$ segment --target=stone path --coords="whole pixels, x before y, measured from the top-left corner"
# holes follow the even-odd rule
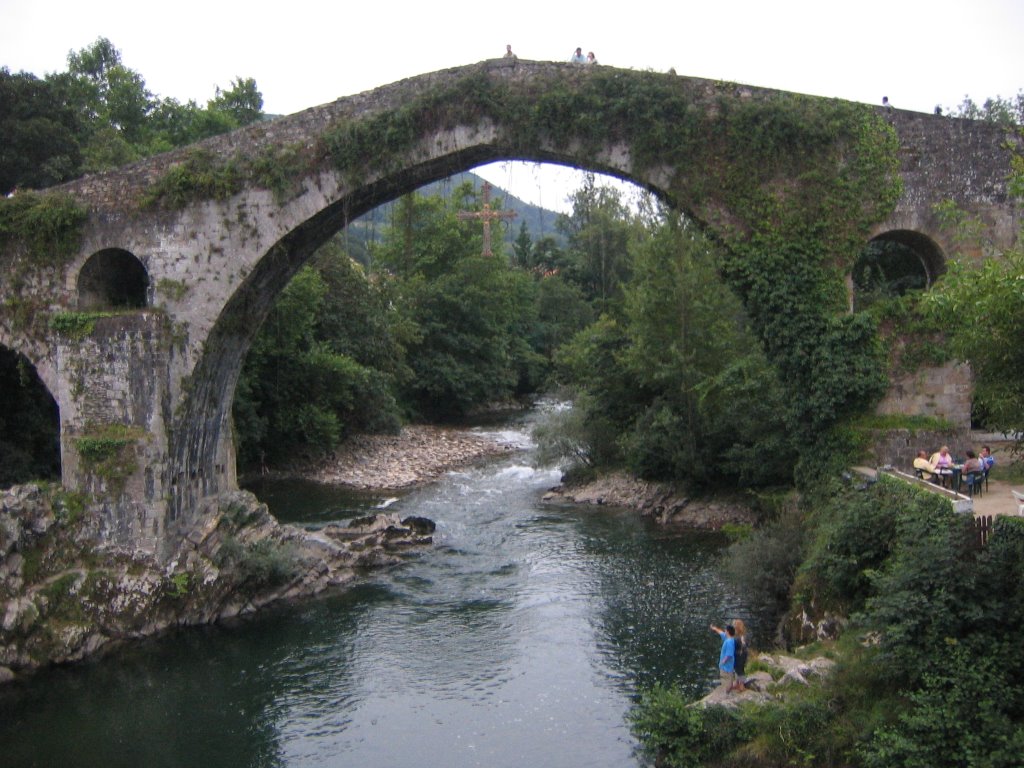
[[[1018,503],[1011,493],[1011,490],[1024,491],[1024,487],[1007,483],[999,480],[990,479],[987,492],[983,493],[980,497],[975,497],[973,501],[974,514],[978,516],[983,515],[1017,515]]]

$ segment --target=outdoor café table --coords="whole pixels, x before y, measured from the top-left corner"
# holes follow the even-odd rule
[[[946,486],[946,479],[949,478],[949,487],[954,491],[959,492],[961,483],[962,464],[954,464],[946,467],[942,467],[936,468],[935,474],[939,475],[942,480],[943,486]]]

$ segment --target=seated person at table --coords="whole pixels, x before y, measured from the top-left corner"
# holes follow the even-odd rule
[[[996,461],[990,450],[989,446],[986,445],[982,447],[979,458],[982,463],[984,471],[988,472],[995,465]]]
[[[936,472],[936,467],[928,460],[926,451],[920,449],[913,463],[913,467],[921,472],[921,476],[925,481],[937,481]]]
[[[950,455],[948,446],[943,445],[938,452],[932,455],[930,461],[936,468],[940,470],[944,469],[948,470],[952,469],[954,462],[952,456]]]
[[[981,461],[972,450],[966,450],[966,460],[962,468],[962,473],[965,475],[974,472],[983,472],[984,470],[983,464]]]

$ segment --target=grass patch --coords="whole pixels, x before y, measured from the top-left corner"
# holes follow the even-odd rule
[[[876,430],[898,430],[948,432],[955,430],[955,426],[950,421],[938,417],[921,415],[888,414],[866,414],[855,419],[851,424],[854,428]]]
[[[61,312],[51,315],[49,322],[49,328],[60,336],[73,340],[80,341],[92,334],[97,320],[104,318],[116,316],[121,313],[109,312]]]
[[[145,432],[139,428],[121,424],[107,424],[105,425],[89,425],[85,433],[75,438],[73,442],[86,471],[104,480],[110,493],[117,495],[123,491],[125,483],[138,467],[138,458],[134,447],[145,437]]]

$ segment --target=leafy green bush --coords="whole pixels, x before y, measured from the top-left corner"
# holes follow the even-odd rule
[[[297,575],[298,564],[293,547],[268,539],[263,539],[253,543],[244,544],[231,535],[224,540],[218,553],[218,565],[223,568],[233,568],[239,584],[251,589],[280,586],[289,582]]]
[[[658,764],[671,768],[694,768],[711,763],[729,753],[740,740],[740,718],[733,710],[722,707],[695,707],[679,690],[658,685],[645,693],[630,715],[631,728],[641,743],[643,752]]]
[[[44,264],[61,264],[72,256],[77,249],[81,235],[81,228],[87,216],[87,210],[68,195],[23,192],[10,197],[0,198],[0,244],[20,240],[26,244],[32,260]]]
[[[820,522],[808,556],[801,568],[802,578],[813,592],[815,603],[819,609],[832,609],[848,616],[851,610],[859,610],[871,594],[875,576],[890,554],[894,540],[900,498],[910,498],[913,488],[904,483],[882,477],[878,483],[858,489],[849,484],[844,492],[835,494],[818,514]]]
[[[1022,696],[1003,660],[1011,654],[1020,655],[1016,647],[979,637],[977,643],[946,643],[943,649],[944,662],[933,666],[930,658],[922,670],[921,686],[910,691],[899,709],[896,723],[880,728],[859,751],[866,768],[886,768],[896,765],[912,768],[950,768],[979,765],[1008,768],[1020,765],[1024,738],[1024,723],[1021,719]]]
[[[780,616],[788,604],[792,586],[803,557],[807,534],[804,520],[795,502],[783,506],[777,518],[754,530],[750,536],[731,543],[722,557],[722,572],[725,577],[740,587],[754,604],[763,606]]]

